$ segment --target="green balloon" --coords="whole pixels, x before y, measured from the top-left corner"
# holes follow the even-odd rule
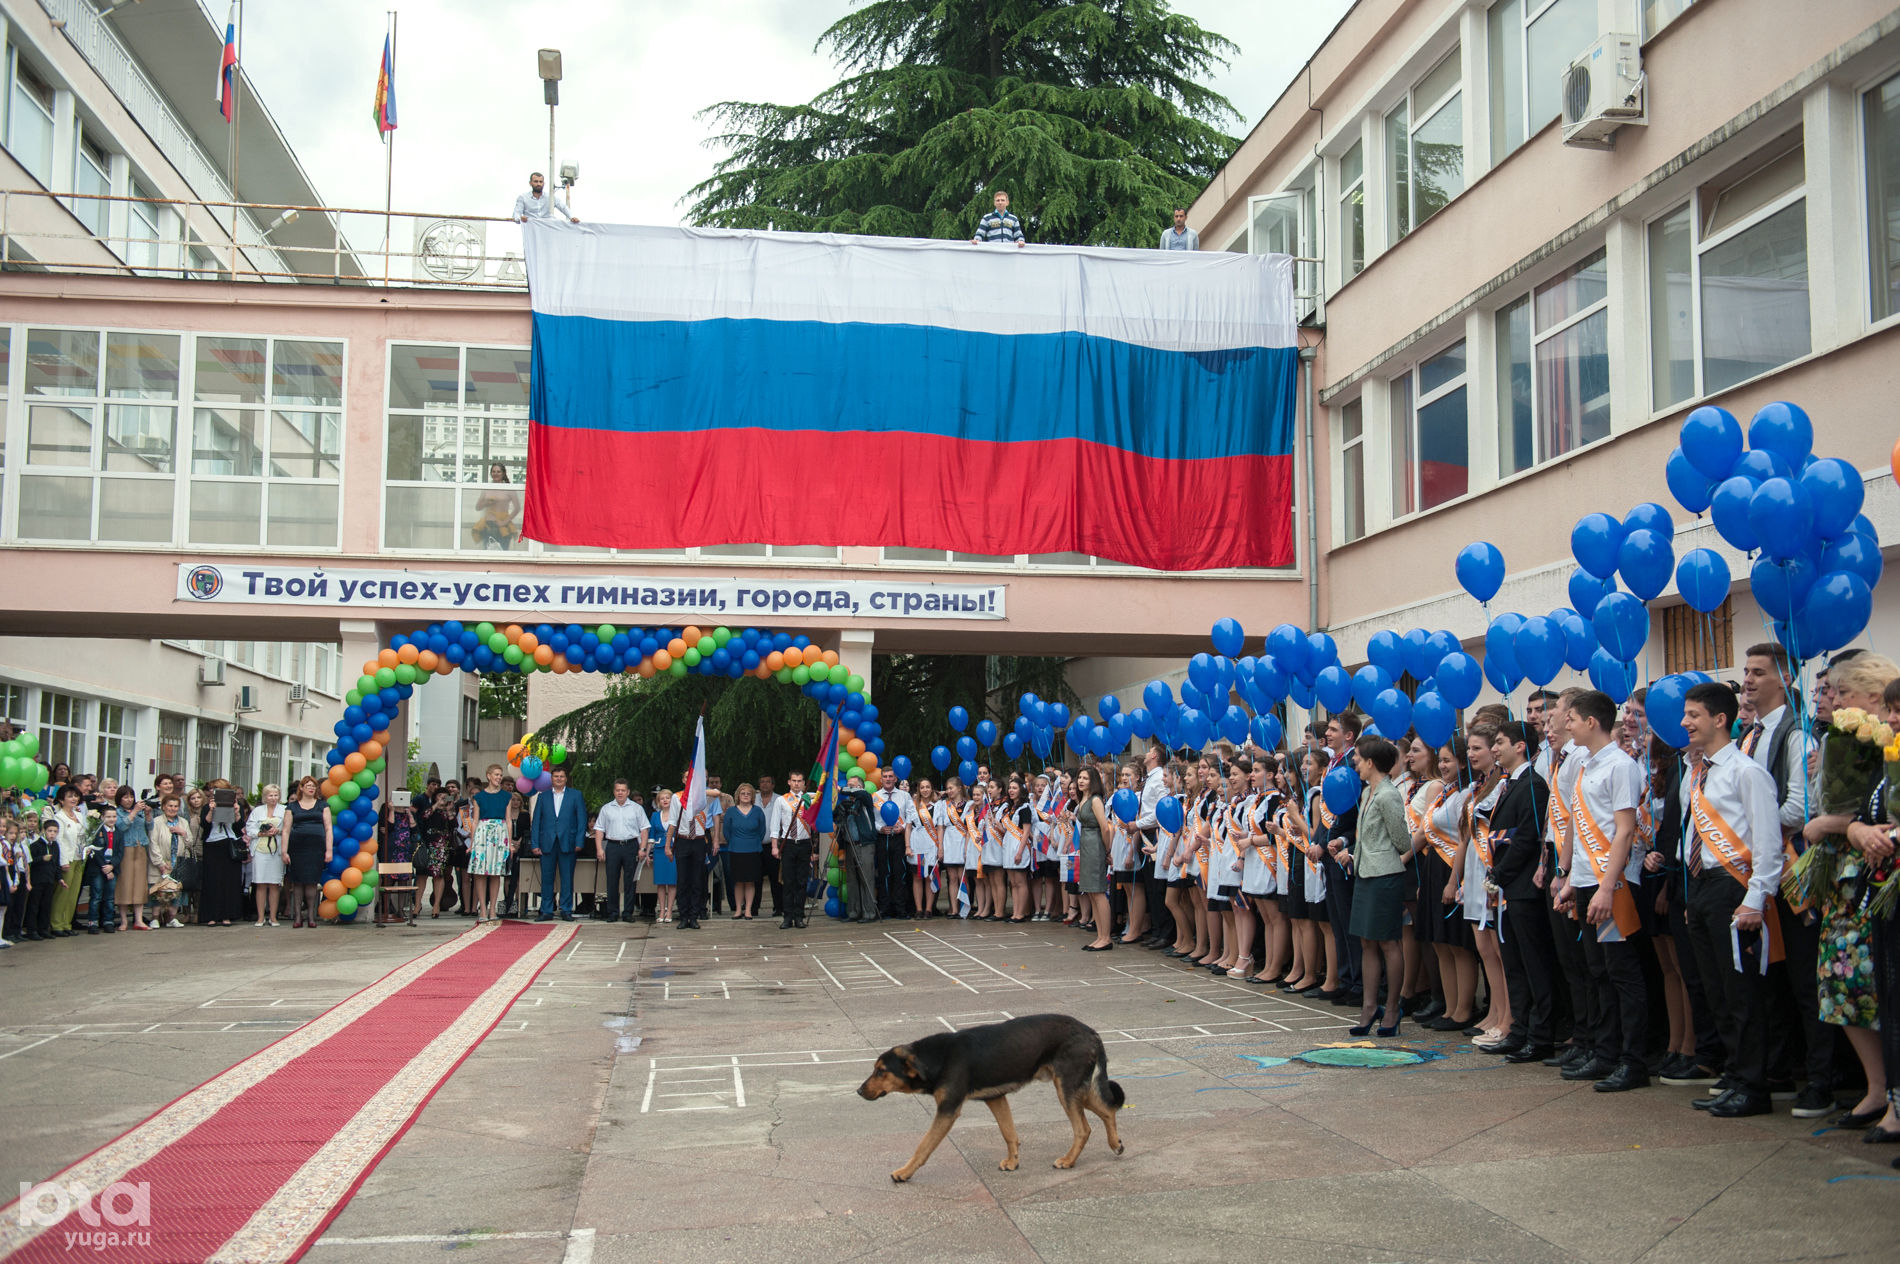
[[[332,812],[337,812],[342,810],[348,803],[340,793],[329,796],[326,803]]]
[[[688,673],[687,663],[682,659],[676,659],[669,665],[668,674],[675,677],[685,677]]]
[[[375,675],[376,684],[379,689],[393,687],[396,683],[396,676],[393,669],[385,667],[378,670]]]
[[[354,781],[347,781],[339,787],[338,796],[345,805],[352,803],[360,796],[362,787]]]
[[[374,674],[366,674],[358,678],[357,691],[363,696],[378,691],[379,687]]]
[[[712,635],[716,648],[724,648],[731,639],[732,634],[728,628],[722,626],[714,629]]]
[[[501,654],[509,643],[504,633],[494,632],[482,640],[493,654]]]
[[[36,791],[44,789],[49,781],[50,771],[46,765],[37,763],[32,766],[30,783],[26,788]],[[34,744],[37,749],[37,741]]]
[[[408,664],[400,664],[393,669],[397,685],[414,684],[417,677],[417,670],[415,666]]]
[[[719,647],[712,636],[704,635],[694,644],[702,656],[709,656]]]
[[[790,682],[801,687],[809,683],[811,676],[811,669],[801,664],[800,666],[790,669]]]
[[[518,665],[522,662],[523,654],[518,645],[508,644],[500,651],[504,660],[511,665]]]
[[[556,743],[551,747],[550,756],[551,762],[556,765],[564,763],[568,756],[568,751],[564,744]]]
[[[845,682],[848,692],[861,693],[864,691],[865,683],[862,677],[852,673]]]
[[[856,762],[854,757],[844,752],[840,752],[837,765],[839,772],[843,774],[856,767]]]
[[[793,683],[795,669],[781,668],[774,674],[774,678],[778,683],[783,684]]]
[[[366,767],[361,771],[353,775],[352,781],[360,788],[366,788],[375,784],[376,775]]]
[[[689,646],[682,657],[682,662],[689,668],[697,666],[701,661],[703,656],[700,650],[695,646]]]
[[[18,786],[22,778],[21,761],[16,754],[0,754],[0,787],[11,788]]]
[[[602,623],[596,630],[597,639],[604,643],[611,642],[617,633],[615,626],[609,623]]]
[[[346,705],[358,705],[362,702],[363,695],[361,689],[351,689],[345,696]]]
[[[477,624],[474,630],[479,641],[485,642],[497,631],[494,624],[485,621]]]
[[[38,736],[29,732],[16,739],[20,744],[22,754],[30,758],[38,755],[40,747]]]
[[[380,880],[378,872],[374,868],[364,873],[358,888],[359,892],[365,889],[373,889],[378,885]]]
[[[383,757],[378,757],[377,759],[369,762],[367,768],[371,773],[380,774],[386,771],[387,767],[387,759]]]
[[[864,772],[861,768],[854,766],[847,770],[846,775],[848,779],[861,781],[864,776]]]
[[[844,684],[850,677],[849,669],[841,663],[828,668],[828,681],[833,684]]]
[[[359,908],[358,902],[354,895],[347,892],[337,898],[336,905],[337,911],[340,916],[348,916],[354,914]]]

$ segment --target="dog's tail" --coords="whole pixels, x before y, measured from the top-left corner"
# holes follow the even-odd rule
[[[1125,1104],[1126,1098],[1124,1090],[1119,1083],[1108,1078],[1108,1063],[1105,1049],[1098,1046],[1098,1054],[1096,1064],[1095,1090],[1098,1097],[1113,1109],[1119,1109]]]

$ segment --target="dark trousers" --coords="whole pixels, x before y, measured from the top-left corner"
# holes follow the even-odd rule
[[[1669,930],[1676,944],[1677,964],[1688,996],[1696,1044],[1695,1058],[1704,1067],[1719,1068],[1726,1064],[1727,1053],[1713,1006],[1720,993],[1711,994],[1713,985],[1704,983],[1688,921],[1688,898],[1684,885],[1684,875],[1678,872],[1670,874],[1671,900],[1668,917]]]
[[[114,880],[103,873],[103,865],[91,871],[88,876],[89,896],[89,916],[93,925],[102,929],[116,921],[116,911],[114,901],[115,885]]]
[[[1727,1073],[1753,1091],[1767,1091],[1767,1038],[1763,982],[1760,972],[1760,954],[1767,950],[1763,931],[1741,934],[1742,970],[1735,969],[1731,927],[1733,916],[1747,891],[1725,869],[1706,870],[1690,879],[1686,917],[1697,966],[1727,1053]]]
[[[766,880],[771,896],[771,911],[784,915],[787,906],[782,877],[781,863],[769,863],[764,866]]]
[[[708,876],[708,842],[705,837],[690,838],[676,838],[673,843],[677,882],[675,918],[678,923],[694,922],[707,914],[706,904]]]
[[[45,937],[51,934],[51,918],[54,894],[61,876],[58,870],[54,870],[44,878],[34,877],[31,891],[25,894],[26,907],[22,917],[22,930]]]
[[[1555,888],[1562,881],[1552,873],[1546,887],[1545,898],[1558,970],[1559,1004],[1553,1028],[1554,1033],[1576,1045],[1591,1047],[1596,1023],[1595,992],[1584,957],[1580,934],[1580,920],[1555,909],[1549,902]]]
[[[1154,937],[1171,942],[1176,938],[1177,932],[1173,916],[1166,903],[1167,884],[1165,880],[1157,875],[1153,857],[1143,855],[1137,879],[1144,884],[1147,902],[1147,915]],[[1146,845],[1159,847],[1157,830],[1142,830],[1142,839]]]
[[[540,912],[544,917],[556,913],[571,914],[575,897],[574,887],[577,853],[544,851],[541,860],[542,899]],[[556,904],[557,875],[559,890],[559,906],[557,911]]]
[[[874,847],[876,906],[881,917],[904,917],[907,894],[906,846],[904,833],[878,833]]]
[[[1327,920],[1335,942],[1341,984],[1350,994],[1363,991],[1360,941],[1349,933],[1352,890],[1351,883],[1341,866],[1328,853],[1325,858],[1326,886],[1325,904]]]
[[[623,841],[603,840],[603,865],[605,872],[605,891],[600,912],[608,921],[623,915],[633,916],[637,908],[635,891],[640,864],[640,847],[637,839]]]
[[[1627,940],[1603,941],[1598,938],[1598,928],[1584,921],[1582,946],[1596,1000],[1593,1048],[1599,1058],[1647,1070],[1645,1054],[1648,1030],[1648,995],[1637,944]],[[1577,892],[1577,906],[1582,907],[1595,890],[1584,887]]]
[[[1553,1041],[1557,963],[1550,922],[1542,900],[1534,898],[1512,898],[1505,903],[1500,930],[1500,948],[1506,974],[1513,1021],[1510,1039],[1536,1045],[1550,1045]]]
[[[878,879],[880,845],[874,841],[870,843],[850,843],[845,846],[850,868],[848,879],[849,902],[847,916],[857,920],[876,920],[880,913]]]
[[[1820,930],[1818,920],[1793,911],[1785,901],[1776,901],[1786,960],[1770,968],[1768,979],[1767,1020],[1769,1031],[1768,1063],[1771,1079],[1791,1079],[1804,1075],[1809,1083],[1831,1091],[1836,1085],[1835,1055],[1839,1029],[1821,1020],[1818,1007],[1818,965]]]
[[[809,838],[801,841],[781,843],[781,864],[771,867],[775,886],[779,893],[776,898],[783,919],[796,923],[806,918],[806,904],[813,853],[813,842]]]
[[[23,881],[20,885],[9,890],[9,900],[5,909],[4,920],[0,922],[0,938],[16,940],[22,936],[27,897]]]

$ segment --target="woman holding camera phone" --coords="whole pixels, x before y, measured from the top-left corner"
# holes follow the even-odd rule
[[[239,819],[247,813],[247,804],[226,778],[217,778],[207,785],[208,798],[202,810],[201,835],[203,847],[199,922],[205,925],[231,926],[242,913],[242,865],[247,852]]]

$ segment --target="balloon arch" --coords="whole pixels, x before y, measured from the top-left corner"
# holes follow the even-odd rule
[[[799,687],[839,723],[839,775],[862,779],[877,770],[885,749],[875,707],[866,696],[866,681],[840,662],[837,651],[820,649],[805,636],[760,629],[638,627],[464,623],[450,620],[391,636],[389,645],[365,663],[334,728],[335,744],[325,755],[328,771],[318,790],[331,811],[336,848],[325,875],[321,916],[348,921],[372,898],[380,881],[376,868],[378,779],[389,770],[390,727],[418,685],[459,670],[486,675],[584,672],[652,678],[659,675],[751,676]],[[529,791],[550,785],[551,767],[564,761],[566,750],[533,742],[530,734],[511,749],[518,787]]]

